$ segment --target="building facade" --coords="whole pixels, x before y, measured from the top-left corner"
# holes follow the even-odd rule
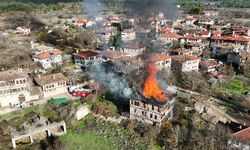
[[[68,80],[62,73],[58,73],[56,74],[46,75],[42,76],[38,75],[38,76],[34,78],[35,81],[40,88],[41,92],[41,96],[44,98],[53,97],[53,96],[62,94],[67,92],[68,89],[67,84]]]
[[[62,63],[62,52],[60,50],[56,49],[48,49],[50,50],[41,51],[37,51],[32,57],[34,62],[38,62],[42,65],[43,69],[48,69],[52,67],[52,66],[57,64]]]
[[[73,54],[74,60],[76,67],[80,68],[81,67],[89,67],[96,63],[102,63],[102,57],[99,52],[95,51],[80,51],[82,52],[78,52]]]
[[[185,72],[198,71],[199,69],[199,65],[201,58],[196,56],[188,55],[180,55],[176,56],[172,56],[172,69],[175,71],[181,72]]]
[[[18,70],[11,70],[0,72],[0,106],[3,107],[9,106],[14,104],[30,101],[30,85],[29,78],[28,74],[20,69]]]
[[[131,99],[130,102],[130,119],[135,120],[146,123],[160,126],[164,119],[171,120],[169,119],[173,118],[173,111],[175,100],[173,99],[169,101],[165,101],[167,102],[163,104],[160,104],[152,100],[139,100]]]

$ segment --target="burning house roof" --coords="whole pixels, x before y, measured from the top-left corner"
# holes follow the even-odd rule
[[[168,99],[165,94],[163,90],[160,87],[157,80],[156,75],[156,74],[158,70],[157,68],[154,64],[150,63],[152,64],[148,64],[147,71],[148,72],[148,76],[144,84],[144,86],[143,93],[142,93],[145,98],[150,99],[154,99],[158,102],[160,103],[164,102]]]

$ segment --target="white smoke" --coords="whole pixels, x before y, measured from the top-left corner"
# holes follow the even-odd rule
[[[132,94],[132,90],[129,86],[127,78],[123,76],[121,76],[115,73],[109,69],[105,69],[104,65],[102,64],[96,64],[91,67],[90,71],[88,71],[90,77],[94,79],[97,82],[104,84],[105,87],[107,91],[117,96],[122,97],[129,98]]]

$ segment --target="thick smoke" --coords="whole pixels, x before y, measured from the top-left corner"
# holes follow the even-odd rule
[[[123,2],[121,6],[124,10],[128,16],[132,16],[137,17],[147,18],[155,12],[161,12],[167,14],[167,17],[171,19],[172,19],[176,18],[179,13],[179,11],[176,5],[176,0],[123,0]]]
[[[88,16],[91,17],[95,17],[99,15],[100,15],[101,11],[102,13],[103,7],[103,6],[101,2],[99,1],[101,0],[84,0],[84,7],[85,5],[84,9]]]
[[[107,91],[117,96],[122,97],[128,98],[131,96],[132,92],[132,91],[128,84],[127,78],[123,76],[120,76],[116,74],[108,69],[105,68],[104,65],[100,64],[96,64],[90,69],[89,73],[88,71],[90,77],[92,78],[97,82],[103,83]]]

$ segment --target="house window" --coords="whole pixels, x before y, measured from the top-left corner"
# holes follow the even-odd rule
[[[153,118],[153,114],[150,114],[150,118]]]
[[[135,104],[137,106],[139,106],[139,102],[136,101]]]
[[[134,109],[134,113],[136,113],[137,109]]]
[[[152,105],[152,110],[154,110],[154,105]]]
[[[142,111],[142,115],[144,115],[144,111]]]
[[[155,118],[156,121],[157,119],[157,115],[156,114],[154,118]]]

